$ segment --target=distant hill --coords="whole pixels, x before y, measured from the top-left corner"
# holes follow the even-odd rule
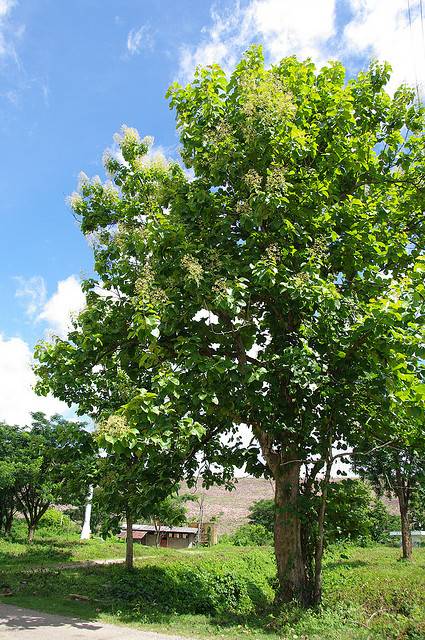
[[[222,487],[217,486],[206,489],[202,487],[201,478],[197,487],[189,489],[184,485],[181,490],[182,493],[191,493],[197,496],[199,500],[204,495],[204,510],[203,521],[210,521],[212,517],[217,520],[219,536],[225,533],[231,533],[241,525],[248,522],[249,510],[250,505],[260,499],[272,499],[274,494],[274,481],[261,478],[244,477],[235,479],[236,484],[233,491],[229,491]],[[200,508],[199,501],[187,504],[188,512],[188,519],[198,520]],[[385,504],[391,514],[398,514],[397,501],[384,499]]]

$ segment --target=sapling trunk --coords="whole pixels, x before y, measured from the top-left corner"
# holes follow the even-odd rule
[[[133,520],[132,515],[130,509],[126,509],[126,559],[125,563],[128,570],[132,570],[134,566],[133,529]]]
[[[396,473],[397,488],[396,489],[399,505],[401,525],[402,551],[402,555],[403,559],[410,560],[412,555],[412,542],[410,526],[410,519],[409,488],[403,481],[401,472],[397,468]]]

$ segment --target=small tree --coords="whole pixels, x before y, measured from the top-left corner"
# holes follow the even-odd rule
[[[185,504],[187,501],[196,499],[191,496],[186,494],[180,495],[176,494],[168,496],[163,500],[157,503],[152,505],[151,509],[146,511],[144,515],[148,520],[152,521],[155,527],[156,537],[156,547],[158,547],[160,543],[161,533],[161,526],[173,527],[181,525],[185,523],[187,519],[187,511]]]
[[[412,554],[411,521],[411,510],[425,483],[425,462],[422,452],[413,446],[407,446],[397,443],[375,451],[368,455],[358,455],[355,460],[355,469],[372,484],[379,495],[385,494],[389,496],[395,495],[398,501],[401,525],[402,543],[402,554],[404,559],[410,559]]]
[[[19,456],[18,452],[22,449],[22,444],[23,436],[21,430],[15,426],[10,426],[4,423],[0,423],[0,531],[7,535],[10,533],[15,512],[17,508],[17,499],[16,495],[20,477]]]
[[[273,500],[269,499],[262,499],[253,503],[249,508],[249,522],[252,524],[262,525],[268,532],[273,532],[274,528],[275,514],[275,504]]]
[[[13,453],[19,473],[19,480],[16,490],[17,506],[24,516],[28,526],[28,542],[32,543],[37,525],[44,514],[52,503],[67,504],[84,500],[89,482],[94,472],[95,454],[94,442],[84,423],[69,421],[56,414],[50,420],[43,413],[32,413],[33,418],[30,430],[26,431],[21,430],[21,446]]]
[[[164,466],[164,454],[158,446],[155,437],[148,447],[145,441],[141,449],[139,430],[131,427],[122,415],[112,415],[100,422],[96,433],[99,444],[107,454],[99,459],[98,486],[96,492],[96,500],[104,514],[102,522],[102,532],[105,537],[108,533],[119,531],[121,521],[124,516],[126,523],[126,568],[132,571],[134,563],[133,536],[133,525],[137,519],[151,519],[155,524],[158,536],[160,522],[165,520],[167,524],[176,524],[186,519],[183,504],[186,498],[173,496],[178,488],[176,469],[180,469],[182,464],[181,451],[177,446],[175,450],[175,458],[168,456],[168,464]]]

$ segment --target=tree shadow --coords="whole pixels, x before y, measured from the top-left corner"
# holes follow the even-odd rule
[[[33,598],[34,605],[42,607],[41,601],[46,600],[48,611],[50,598],[54,601],[55,611],[62,611],[66,614],[77,615],[92,621],[97,619],[100,613],[113,615],[123,623],[134,623],[166,625],[188,615],[206,616],[209,624],[229,628],[243,626],[268,632],[265,626],[265,616],[271,609],[269,596],[252,580],[236,576],[229,571],[174,563],[165,567],[150,565],[139,567],[130,572],[120,565],[104,565],[61,571],[53,569],[31,574],[17,574],[11,588],[18,601],[26,605]],[[72,601],[71,594],[77,593],[85,598],[81,603]]]
[[[340,568],[348,568],[346,569],[370,566],[370,562],[365,561],[361,560],[351,560],[337,560],[326,563],[324,570],[330,570]]]
[[[0,605],[0,627],[15,631],[20,631],[36,629],[40,627],[45,628],[53,627],[58,629],[65,625],[69,625],[78,630],[89,630],[96,631],[102,628],[101,626],[89,622],[85,622],[78,618],[73,618],[67,617],[66,619],[61,616],[50,614],[46,614],[11,605]]]
[[[63,562],[72,559],[72,552],[70,548],[63,548],[62,546],[42,545],[34,542],[34,546],[30,546],[21,553],[13,553],[5,551],[0,551],[0,566],[7,565],[13,565],[20,569],[27,567],[30,570],[32,566],[50,563]]]

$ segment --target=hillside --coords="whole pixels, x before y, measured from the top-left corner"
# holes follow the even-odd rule
[[[259,499],[272,499],[274,492],[273,481],[262,478],[244,477],[236,479],[235,489],[229,491],[222,487],[217,486],[207,489],[203,488],[200,480],[197,487],[189,489],[185,486],[182,487],[182,493],[191,493],[198,497],[199,502],[188,503],[189,519],[198,520],[199,516],[201,496],[204,496],[203,507],[203,521],[210,521],[213,517],[217,522],[219,535],[232,532],[238,527],[248,521],[250,505]],[[397,501],[384,499],[387,509],[393,514],[398,514]]]

